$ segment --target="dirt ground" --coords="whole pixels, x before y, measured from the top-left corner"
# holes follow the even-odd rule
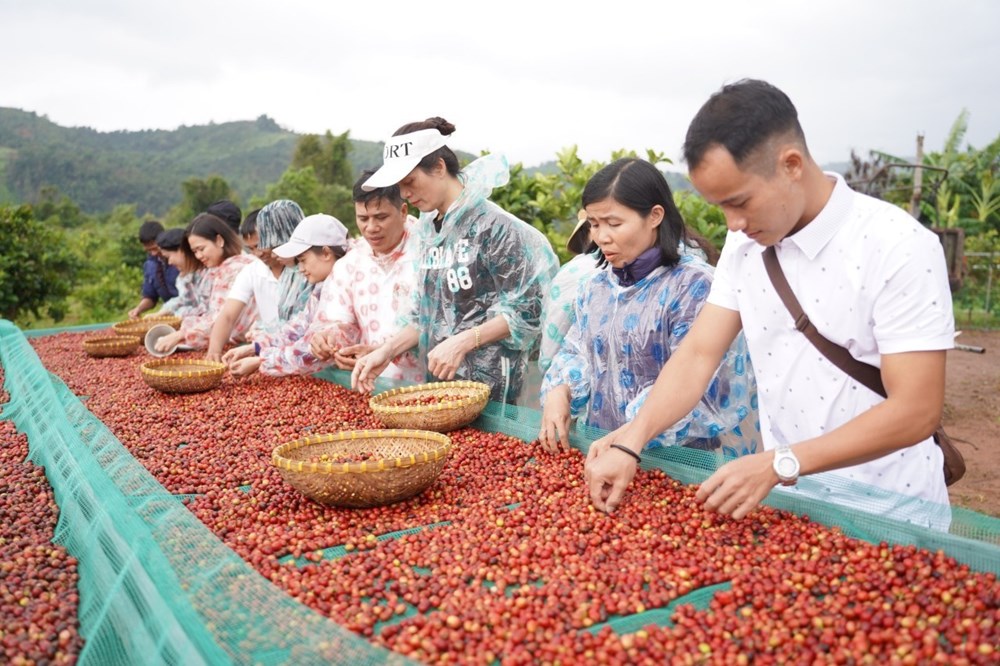
[[[959,344],[986,348],[984,355],[956,350],[948,352],[944,426],[963,454],[967,464],[967,472],[964,478],[949,488],[952,504],[1000,517],[1000,331],[964,331],[955,341]]]

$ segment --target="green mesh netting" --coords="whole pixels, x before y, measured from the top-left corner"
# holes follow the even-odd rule
[[[5,370],[5,387],[12,398],[1,413],[28,436],[31,462],[44,466],[61,511],[55,537],[79,561],[80,629],[87,643],[80,656],[80,664],[305,664],[350,663],[354,664],[411,663],[400,656],[373,645],[285,595],[229,549],[146,471],[108,430],[59,380],[47,372],[22,333],[9,322],[0,321],[0,360]]]
[[[293,600],[258,574],[194,517],[179,499],[169,494],[59,380],[46,371],[21,332],[9,323],[0,321],[0,355],[11,400],[2,413],[28,435],[32,461],[44,466],[62,513],[55,538],[80,560],[80,632],[88,642],[80,657],[83,664],[167,663],[172,664],[224,663],[408,663],[404,658],[374,646]],[[962,509],[954,509],[951,534],[940,533],[833,505],[772,493],[767,503],[843,528],[848,534],[873,542],[906,543],[944,552],[978,570],[1000,573],[1000,520]],[[669,447],[644,455],[646,468],[657,467],[683,482],[701,482],[720,462],[713,453]],[[536,437],[541,416],[537,410],[490,403],[474,426],[489,431],[498,431],[529,441]],[[619,632],[632,632],[650,623],[667,624],[673,608],[682,602],[704,607],[719,586],[697,590],[667,606],[631,616],[610,618],[607,624]],[[583,452],[600,431],[578,427],[570,439]],[[350,374],[326,370],[319,377],[347,386]],[[378,391],[395,384],[379,381]],[[414,531],[435,526],[413,525]],[[35,331],[35,335],[64,331]]]

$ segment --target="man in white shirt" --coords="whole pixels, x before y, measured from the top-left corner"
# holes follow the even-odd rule
[[[613,512],[636,471],[636,460],[620,447],[639,453],[646,442],[687,413],[699,398],[733,338],[743,329],[757,376],[764,451],[728,462],[701,484],[697,497],[707,508],[742,518],[780,483],[798,493],[946,531],[951,518],[940,450],[931,439],[943,409],[946,350],[953,346],[954,321],[943,253],[935,236],[899,208],[852,191],[839,175],[823,173],[809,154],[794,106],[784,93],[763,81],[748,80],[725,86],[700,109],[688,131],[684,149],[692,182],[707,201],[721,206],[730,229],[708,301],[676,354],[667,362],[646,404],[634,421],[593,444],[584,470],[595,506]],[[762,253],[773,245],[792,291],[819,332],[858,360],[879,367],[888,398],[874,393],[828,361],[797,328],[765,272]]]
[[[319,313],[311,346],[312,354],[321,360],[332,360],[340,369],[353,370],[356,360],[393,336],[400,329],[400,322],[411,306],[411,293],[416,284],[419,239],[414,230],[417,220],[407,214],[408,208],[397,185],[366,191],[361,187],[374,172],[366,171],[356,183],[353,192],[357,225],[364,239],[335,264],[328,288],[335,291],[336,297],[327,300]],[[413,383],[425,381],[425,371],[412,350],[401,355],[386,367],[381,376]]]

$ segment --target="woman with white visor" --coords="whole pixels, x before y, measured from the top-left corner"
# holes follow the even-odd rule
[[[541,302],[559,265],[549,242],[542,233],[487,199],[493,189],[509,182],[508,162],[500,155],[484,155],[460,171],[457,155],[447,145],[456,127],[439,117],[402,126],[385,144],[383,165],[363,186],[372,189],[398,183],[403,196],[422,213],[416,229],[420,237],[419,272],[411,312],[402,313],[406,325],[386,343],[357,361],[351,383],[361,391],[371,391],[376,377],[393,358],[415,346],[430,375],[441,380],[464,379],[488,383],[493,401],[514,402],[521,389],[529,358],[541,330]]]

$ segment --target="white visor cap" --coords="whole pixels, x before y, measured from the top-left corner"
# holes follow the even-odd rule
[[[411,172],[424,157],[447,145],[448,138],[432,128],[392,137],[386,140],[383,152],[383,165],[362,186],[363,190],[368,191],[397,184]]]

